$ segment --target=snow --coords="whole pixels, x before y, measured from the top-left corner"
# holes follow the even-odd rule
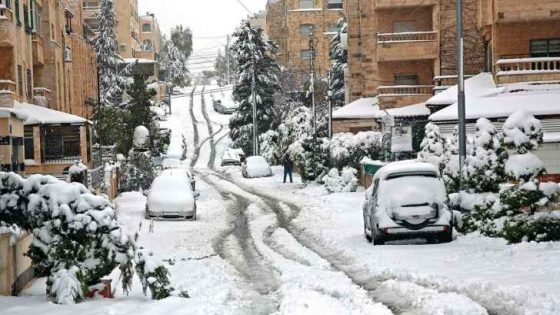
[[[14,102],[14,110],[18,112],[26,117],[24,124],[26,125],[49,124],[81,124],[90,123],[89,121],[79,116],[74,115],[50,109],[45,107],[24,103]]]
[[[149,139],[150,136],[149,131],[145,126],[138,126],[134,129],[133,142],[133,146],[136,148],[144,148]]]
[[[244,173],[248,178],[252,178],[263,177],[271,176],[272,174],[271,168],[267,161],[261,156],[251,156],[246,159],[246,162],[243,166]]]
[[[149,191],[147,200],[148,208],[151,212],[155,212],[163,214],[166,212],[176,213],[189,212],[195,210],[195,204],[193,192],[189,182],[186,176],[176,175],[170,175],[162,174],[155,179]]]
[[[378,200],[378,204],[382,207],[388,209],[397,209],[409,205],[415,205],[426,204],[428,207],[434,203],[444,204],[447,200],[443,183],[440,178],[434,178],[419,176],[406,176],[385,180],[381,180],[379,185]],[[401,173],[399,171],[392,173]]]
[[[495,83],[491,73],[482,73],[466,80],[465,81],[465,95],[466,101],[470,104],[471,100],[498,94],[502,92],[504,88],[498,88]],[[425,104],[429,106],[438,105],[451,105],[457,102],[458,89],[457,84],[431,97]]]
[[[541,131],[541,122],[534,117],[526,111],[519,111],[510,115],[504,124],[503,129],[505,137],[505,142],[513,144],[517,147],[525,143],[529,143],[532,139],[530,137],[528,133],[533,134],[533,131]]]
[[[335,192],[353,192],[357,190],[358,186],[358,181],[357,177],[358,171],[355,169],[350,167],[346,167],[340,172],[335,168],[331,169],[327,175],[322,179],[325,184],[326,190],[332,193]]]
[[[154,64],[158,62],[154,60],[145,59],[141,58],[126,58],[122,60],[125,62],[123,63],[132,64],[136,63],[143,64]]]
[[[385,113],[397,118],[403,118],[423,116],[429,116],[431,111],[427,108],[425,103],[416,104],[397,108],[393,108],[387,109]],[[382,118],[383,114],[381,116],[376,118]]]
[[[333,119],[373,119],[377,118],[380,112],[380,107],[379,109],[377,98],[361,98],[351,103],[346,105],[339,109],[334,111],[332,115]]]
[[[523,178],[539,172],[540,170],[544,169],[544,165],[542,161],[534,153],[528,152],[529,153],[511,155],[508,159],[505,166],[506,172],[515,176],[515,178]]]
[[[389,175],[398,173],[417,172],[425,172],[430,173],[439,174],[438,169],[433,165],[429,163],[420,162],[413,160],[406,160],[404,161],[392,162],[381,168],[375,175],[374,179],[386,179]]]

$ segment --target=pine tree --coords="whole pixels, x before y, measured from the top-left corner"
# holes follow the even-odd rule
[[[129,191],[143,191],[149,189],[155,177],[155,167],[153,161],[152,155],[149,149],[150,134],[147,128],[141,125],[135,128],[134,135],[133,146],[128,155],[128,161],[123,169],[123,176],[121,181],[120,190],[124,192]]]
[[[97,18],[99,22],[99,34],[95,40],[94,45],[99,76],[100,103],[104,105],[118,105],[121,101],[124,88],[124,80],[119,73],[119,64],[122,60],[118,53],[118,45],[115,32],[116,22],[116,16],[113,4],[113,0],[101,0],[101,8]]]
[[[338,30],[336,35],[330,41],[329,53],[330,65],[331,63],[329,89],[331,95],[332,103],[334,107],[344,106],[345,100],[344,70],[347,66],[347,51],[343,46],[341,40],[343,34],[347,33],[347,21],[343,18],[338,21]]]
[[[540,183],[537,177],[545,173],[545,169],[541,160],[533,153],[543,142],[543,134],[540,121],[536,119],[533,115],[521,111],[513,114],[507,119],[503,127],[505,137],[504,141],[510,150],[516,151],[509,156],[505,165],[505,170],[510,179],[517,183],[503,190],[501,196],[501,202],[510,214],[518,213],[525,209],[529,209],[533,214],[539,206],[547,203],[548,199],[544,193],[539,189]]]
[[[172,41],[167,41],[164,45],[163,64],[165,65],[167,81],[171,89],[176,86],[184,87],[189,84],[190,79],[188,75],[187,62],[187,58],[184,53],[179,50]]]
[[[184,56],[186,60],[191,56],[193,48],[192,49],[193,44],[192,37],[192,30],[188,27],[183,27],[183,25],[179,25],[171,30],[171,40],[173,43]]]
[[[503,142],[503,135],[497,131],[493,124],[487,118],[480,118],[476,124],[476,130],[474,140],[473,147],[465,162],[465,167],[463,171],[467,186],[469,190],[475,193],[484,193],[488,192],[495,193],[499,192],[500,188],[500,184],[507,181],[507,177],[505,173],[505,163],[508,154]]]
[[[459,163],[458,126],[456,126],[452,135],[446,139],[445,144],[445,151],[443,159],[443,169],[442,176],[448,193],[457,193],[460,189],[460,180],[461,180],[459,167],[460,167]]]
[[[428,123],[425,127],[425,137],[421,144],[421,150],[418,154],[418,160],[432,164],[437,167],[441,171],[443,171],[445,164],[444,166],[445,159],[444,161],[445,148],[446,142],[440,131],[439,127],[432,123]]]
[[[271,128],[273,121],[273,115],[274,95],[279,86],[278,81],[279,67],[274,59],[278,47],[273,43],[264,39],[262,29],[252,28],[249,23],[243,22],[233,35],[236,39],[231,49],[238,64],[238,80],[233,90],[234,100],[241,104],[230,120],[230,133],[234,147],[241,148],[246,152],[252,152],[252,143],[253,121],[252,106],[253,78],[255,82],[254,90],[257,110],[258,134],[262,134]]]

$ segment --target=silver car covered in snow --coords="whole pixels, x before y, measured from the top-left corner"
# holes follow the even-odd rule
[[[411,238],[424,238],[430,241],[448,242],[452,240],[452,230],[453,214],[446,207],[447,198],[444,184],[436,167],[431,164],[413,161],[402,161],[388,164],[380,169],[374,176],[372,185],[366,192],[366,198],[363,205],[364,233],[367,239],[376,244],[383,244],[387,241]]]

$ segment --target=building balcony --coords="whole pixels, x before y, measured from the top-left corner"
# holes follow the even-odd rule
[[[498,23],[509,23],[533,21],[559,19],[560,17],[560,1],[556,0],[535,0],[531,1],[523,0],[496,0],[496,11],[495,21]]]
[[[16,100],[17,86],[15,82],[10,80],[0,80],[0,107],[13,107],[14,101]]]
[[[432,6],[437,4],[438,0],[375,0],[375,9],[393,9],[400,8],[419,7]]]
[[[151,60],[155,60],[155,52],[150,50],[140,50],[134,52],[134,58]]]
[[[14,22],[14,16],[12,11],[8,9],[0,9],[0,47],[14,47],[15,43],[16,33],[16,26]]]
[[[495,67],[495,72],[498,85],[526,82],[528,83],[541,82],[560,81],[560,57],[543,57],[539,58],[528,58],[502,59],[498,60]]]
[[[436,31],[428,31],[426,32],[414,32],[392,33],[381,33],[377,34],[377,61],[380,62],[397,61],[416,60],[437,59],[439,55],[438,32]]]
[[[100,11],[100,6],[87,6],[83,7],[82,15],[83,19],[97,19],[97,16]]]
[[[393,86],[381,86],[377,89],[379,105],[384,109],[401,107],[421,103],[426,101],[433,96],[433,90],[434,86],[430,85],[397,85]]]
[[[32,37],[33,55],[33,65],[35,66],[39,66],[44,65],[44,58],[43,41],[41,37],[36,33],[33,33]]]

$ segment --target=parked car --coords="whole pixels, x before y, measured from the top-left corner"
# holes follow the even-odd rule
[[[427,163],[412,161],[402,161],[388,164],[380,169],[374,176],[372,185],[366,192],[365,201],[363,205],[364,233],[367,239],[377,245],[383,244],[387,241],[414,238],[424,238],[430,241],[450,242],[452,239],[453,213],[446,207],[447,197],[443,181],[436,167]]]
[[[221,162],[221,166],[240,166],[241,164],[241,157],[238,150],[236,149],[232,149],[230,148],[225,151],[222,157]]]
[[[245,163],[242,164],[242,173],[244,177],[249,178],[255,178],[272,176],[272,171],[270,166],[264,157],[260,156],[252,156],[247,158]]]
[[[146,214],[146,218],[169,219],[189,219],[196,220],[197,207],[191,184],[187,177],[181,174],[177,174],[173,171],[165,174],[163,173],[154,180],[147,195]]]
[[[163,170],[162,175],[181,175],[186,177],[191,182],[192,189],[195,194],[195,198],[198,194],[196,191],[196,179],[194,175],[188,170],[188,166],[186,165],[184,160],[182,160],[171,158],[165,158],[162,163],[162,168]]]

